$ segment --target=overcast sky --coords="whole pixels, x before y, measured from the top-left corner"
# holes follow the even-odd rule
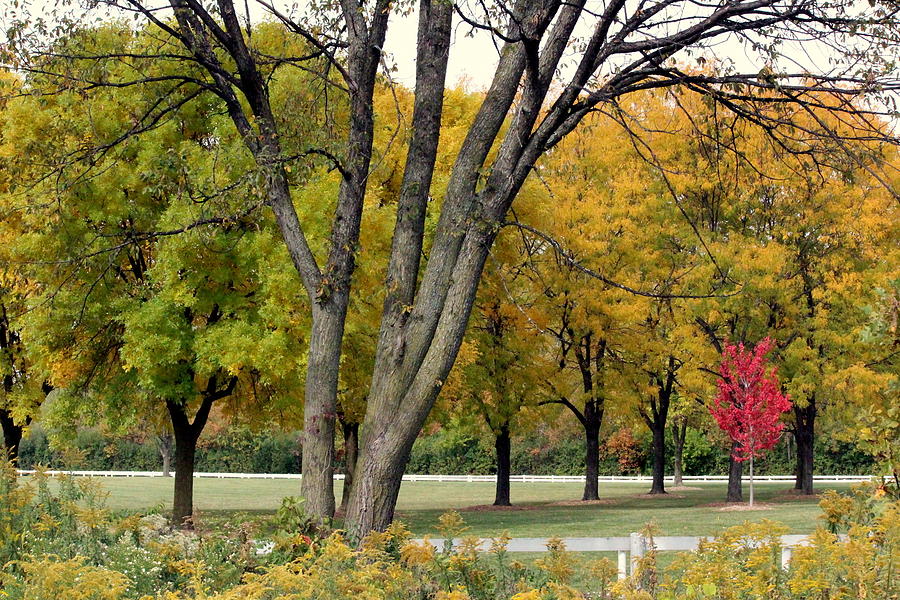
[[[447,81],[450,86],[463,83],[471,89],[482,89],[489,85],[498,60],[498,52],[490,35],[481,30],[471,36],[471,27],[455,19]],[[410,87],[414,84],[417,17],[414,10],[410,15],[402,16],[395,13],[391,18],[385,49],[386,53],[385,62],[397,68],[392,75],[397,82]],[[741,71],[754,73],[762,67],[759,57],[745,49],[742,44],[732,39],[723,41],[715,48],[716,56],[730,58]],[[782,49],[789,57],[793,57],[811,71],[825,71],[828,67],[827,55],[809,44],[799,45],[787,46]],[[58,5],[59,0],[18,0],[20,4],[27,1],[32,17],[49,15],[51,10]],[[0,26],[8,26],[6,15],[17,0],[0,0]],[[265,17],[265,10],[253,1],[249,0],[251,16],[254,20]],[[271,0],[278,9],[290,14],[292,0]],[[169,5],[167,0],[144,0],[149,4]],[[603,0],[589,0],[588,5],[596,4],[595,8],[604,4]],[[301,0],[296,4],[301,12],[306,4]],[[90,16],[94,17],[104,14],[94,9]],[[576,35],[586,35],[588,24],[583,31],[576,31]],[[71,8],[67,10],[83,12],[82,8]],[[245,4],[239,0],[234,3],[239,7]]]

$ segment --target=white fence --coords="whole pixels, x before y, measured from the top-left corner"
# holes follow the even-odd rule
[[[651,540],[638,533],[631,533],[629,537],[600,537],[590,538],[578,537],[562,539],[568,552],[616,552],[618,559],[618,578],[623,579],[627,576],[629,564],[632,575],[640,558],[650,550]],[[658,551],[693,551],[697,549],[701,540],[709,538],[693,536],[659,536],[652,539],[652,547]],[[545,552],[549,538],[514,538],[509,540],[506,548],[508,552]],[[781,540],[781,567],[787,569],[791,559],[793,548],[809,544],[808,535],[782,535]],[[485,552],[491,550],[492,538],[482,539],[478,550]],[[428,539],[430,544],[440,549],[444,546],[445,540],[441,538]],[[460,539],[453,539],[454,547],[460,543]],[[419,543],[425,543],[423,539],[413,540]],[[841,539],[847,539],[842,534]]]
[[[496,483],[496,475],[427,475],[407,474],[403,476],[403,482],[463,482],[470,483],[479,482]],[[76,470],[70,471],[46,470],[47,475],[64,474],[88,477],[162,477],[162,471],[96,471]],[[194,472],[194,478],[239,479],[302,479],[302,474],[267,474]],[[520,475],[511,475],[510,482],[531,483],[583,483],[584,476]],[[817,482],[828,483],[870,481],[873,475],[817,475],[812,478]],[[599,476],[599,482],[652,482],[651,476]],[[708,475],[706,476],[683,476],[683,482],[728,482],[728,476]],[[783,482],[794,481],[795,477],[791,475],[776,475],[774,476],[754,476],[754,482]],[[18,470],[18,474],[27,475],[34,474],[36,470]],[[344,474],[334,474],[334,480],[344,480]],[[674,478],[666,476],[666,482],[671,483]],[[744,481],[749,481],[749,477],[744,477]]]

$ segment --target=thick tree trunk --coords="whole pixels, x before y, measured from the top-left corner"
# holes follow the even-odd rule
[[[652,444],[653,461],[652,466],[652,482],[650,494],[665,494],[664,476],[665,464],[665,423],[657,423],[651,428],[653,437]]]
[[[357,464],[353,488],[347,509],[346,518],[349,539],[358,542],[370,532],[374,530],[382,531],[388,527],[392,521],[405,467],[416,435],[409,435],[410,427],[401,427],[406,431],[387,432],[377,435],[370,436],[369,432],[364,432],[360,459]]]
[[[686,420],[682,420],[680,423],[676,423],[672,430],[674,445],[674,469],[673,467],[674,480],[673,485],[680,488],[683,484],[683,452],[686,439],[687,424]]]
[[[172,523],[175,527],[193,529],[193,478],[197,439],[190,427],[186,428],[175,427],[175,474],[173,504]]]
[[[734,455],[735,446],[733,444],[729,458],[729,476],[726,502],[743,502],[742,487],[743,462],[735,460]]]
[[[359,431],[359,424],[352,422],[342,422],[342,429],[344,441],[345,478],[343,484],[340,512],[346,512],[347,507],[352,490],[354,473],[357,465],[359,449],[358,435]]]
[[[346,291],[334,291],[336,296],[324,307],[314,307],[305,390],[304,421],[301,466],[301,493],[305,500],[304,506],[309,515],[319,519],[327,519],[333,517],[335,509],[334,483],[333,479],[334,457],[335,422],[337,414],[337,387],[343,331],[346,314]]]
[[[6,456],[9,460],[13,461],[17,460],[20,445],[23,433],[23,429],[20,425],[16,424],[10,412],[5,409],[0,409],[0,424],[2,426]]]
[[[600,428],[599,424],[588,423],[584,428],[585,436],[585,482],[582,500],[586,501],[599,500],[599,495],[598,481],[599,473],[599,436]]]
[[[346,520],[349,537],[358,540],[370,531],[386,529],[392,519],[403,472],[413,444],[455,360],[463,338],[487,255],[509,206],[534,165],[539,151],[526,156],[520,144],[528,137],[511,131],[505,138],[491,175],[478,192],[483,165],[516,95],[526,65],[523,44],[511,42],[504,46],[494,80],[459,153],[448,184],[426,268],[411,307],[386,301],[386,312],[393,314],[407,313],[406,317],[383,319],[367,412],[363,426],[361,452]],[[432,63],[427,57],[440,54],[450,40],[452,3],[423,1],[420,5],[416,98],[436,100],[444,93],[420,93],[432,79],[429,64],[446,67],[446,58]],[[539,36],[552,19],[553,10],[522,2],[523,18],[509,18],[514,37]],[[519,111],[513,121],[513,130],[531,132],[547,88],[544,84],[536,98],[531,98],[534,85],[525,98],[534,108],[532,117]],[[552,44],[540,66],[542,73],[553,73],[566,44]],[[557,26],[563,43],[574,29],[579,12],[574,10],[570,20]],[[412,280],[397,282],[402,289],[415,289]],[[394,245],[392,253],[411,250]],[[398,219],[397,229],[410,221]],[[419,124],[413,123],[414,136]],[[386,328],[397,327],[386,335]]]
[[[796,474],[795,489],[806,495],[814,494],[813,478],[814,460],[814,428],[816,412],[815,398],[811,397],[807,406],[801,407],[794,405],[793,409],[795,417],[795,427],[794,431],[797,446],[796,459]]]
[[[511,506],[510,495],[511,446],[511,441],[508,423],[500,427],[500,431],[495,434],[496,479],[495,497],[494,506]]]

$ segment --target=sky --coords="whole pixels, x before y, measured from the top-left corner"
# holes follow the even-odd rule
[[[453,41],[448,68],[447,83],[452,86],[463,84],[469,89],[483,89],[488,87],[498,60],[498,51],[491,36],[483,31],[472,32],[472,28],[456,18],[453,29]],[[395,68],[392,75],[396,82],[412,88],[415,78],[415,60],[417,17],[414,9],[410,14],[402,15],[395,12],[391,18],[385,49],[385,63]],[[714,50],[719,57],[727,56],[741,72],[757,73],[763,65],[759,58],[735,39],[722,41]],[[88,0],[0,0],[0,26],[5,30],[8,25],[8,12],[16,6],[27,2],[32,17],[47,15],[62,2],[76,5],[68,10],[84,12],[77,4]],[[812,44],[795,44],[786,46],[782,49],[788,58],[801,63],[812,72],[828,70],[828,53]],[[271,0],[283,13],[302,12],[308,3],[299,0],[292,6],[293,0]],[[252,20],[262,19],[266,10],[253,0],[235,0],[236,7],[248,6]],[[605,0],[588,0],[588,8],[598,10],[605,4]],[[168,0],[141,0],[151,5],[168,6]],[[690,11],[691,3],[676,3],[681,11]],[[576,30],[576,35],[587,35],[589,24],[584,24],[582,31]],[[102,14],[95,8],[91,16]]]

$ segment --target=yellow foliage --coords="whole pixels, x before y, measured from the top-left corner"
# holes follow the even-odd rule
[[[24,572],[26,590],[22,600],[122,600],[128,588],[128,579],[122,574],[99,567],[86,565],[83,558],[62,561],[56,560],[52,557],[46,557],[37,561],[20,563]]]

